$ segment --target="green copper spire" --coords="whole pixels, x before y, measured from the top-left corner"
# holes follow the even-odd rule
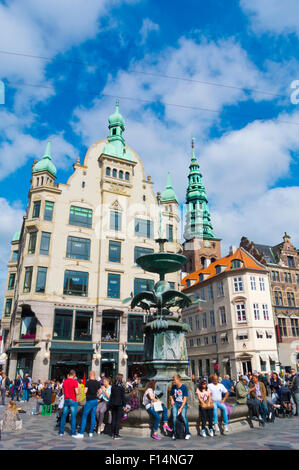
[[[125,141],[123,137],[123,133],[125,129],[125,122],[123,116],[119,112],[119,100],[116,100],[116,108],[114,113],[110,116],[108,120],[109,124],[109,133],[108,142],[105,146],[103,150],[103,154],[122,159],[133,161],[132,154],[130,150],[125,147]]]
[[[47,171],[53,175],[54,176],[56,176],[57,171],[55,166],[52,161],[51,154],[51,146],[50,139],[47,144],[46,150],[44,155],[42,159],[37,163],[35,165],[33,171],[34,173],[43,171]]]
[[[187,241],[193,238],[211,239],[215,238],[212,227],[205,188],[202,182],[202,175],[200,172],[199,166],[194,149],[194,138],[192,138],[192,153],[191,162],[189,168],[190,169],[188,178],[189,182],[186,195],[186,204],[187,206],[186,221],[184,233],[184,237]]]
[[[162,202],[167,202],[174,201],[178,202],[178,200],[175,192],[172,186],[170,172],[168,172],[167,184],[166,188],[163,192],[161,198]]]

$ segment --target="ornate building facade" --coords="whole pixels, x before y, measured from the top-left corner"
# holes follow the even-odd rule
[[[126,145],[123,134],[125,127],[124,119],[119,112],[117,101],[115,112],[109,118],[109,139],[96,141],[89,149],[82,164],[79,157],[73,167],[74,171],[65,184],[56,182],[56,169],[51,156],[50,142],[48,144],[44,157],[33,165],[27,208],[21,230],[13,236],[2,320],[6,356],[6,368],[11,378],[18,374],[31,373],[34,380],[63,377],[70,367],[75,368],[79,377],[87,374],[90,369],[112,376],[118,371],[128,376],[143,358],[143,333],[144,313],[140,310],[131,311],[129,304],[121,301],[142,290],[151,289],[158,279],[157,275],[144,272],[136,263],[137,257],[157,250],[155,239],[163,232],[163,237],[169,239],[165,246],[166,251],[178,252],[180,248],[178,241],[178,201],[169,179],[164,193],[155,195],[150,176],[146,177],[141,159],[133,149]],[[177,273],[167,275],[167,280],[177,288],[180,281]]]
[[[292,367],[299,371],[299,257],[297,249],[292,245],[290,236],[285,233],[282,242],[274,246],[258,244],[248,240],[246,237],[242,237],[240,245],[253,255],[256,259],[266,267],[268,271],[272,298],[272,305],[276,329],[276,334],[278,345],[279,358],[282,368],[287,371]]]

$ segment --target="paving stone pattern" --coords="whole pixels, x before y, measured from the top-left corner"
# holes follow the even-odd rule
[[[249,429],[247,425],[239,426],[237,432],[234,428],[232,433],[224,436],[216,436],[212,438],[204,438],[193,435],[189,441],[181,440],[172,441],[169,437],[163,437],[160,442],[149,438],[140,438],[130,435],[129,431],[124,428],[120,432],[123,438],[114,442],[110,436],[94,434],[94,438],[89,438],[87,433],[84,439],[78,441],[70,436],[70,424],[66,423],[64,436],[60,438],[56,424],[56,417],[54,413],[51,417],[31,416],[32,405],[36,402],[30,399],[29,403],[19,403],[27,413],[21,415],[23,422],[22,430],[11,433],[2,432],[0,443],[0,450],[96,450],[126,450],[131,449],[142,450],[146,449],[153,450],[186,450],[190,449],[197,450],[211,449],[260,450],[299,450],[299,417],[276,419],[274,423],[267,424],[265,428],[259,428]],[[0,406],[0,420],[5,409]]]

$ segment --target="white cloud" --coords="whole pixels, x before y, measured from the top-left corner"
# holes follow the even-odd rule
[[[150,33],[154,31],[159,31],[159,25],[153,22],[148,18],[144,18],[143,21],[139,34],[141,35],[141,40],[140,44],[144,44],[146,41]]]
[[[260,32],[272,32],[276,34],[288,34],[294,32],[299,36],[299,25],[298,21],[299,13],[299,4],[298,0],[240,0],[240,6],[251,18],[251,23],[254,30]]]

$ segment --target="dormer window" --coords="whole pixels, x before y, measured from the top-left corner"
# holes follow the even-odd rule
[[[221,267],[222,266],[218,265],[216,267],[216,274],[222,273],[221,272]]]
[[[241,268],[241,261],[237,259],[233,260],[232,261],[232,269],[234,269]]]

